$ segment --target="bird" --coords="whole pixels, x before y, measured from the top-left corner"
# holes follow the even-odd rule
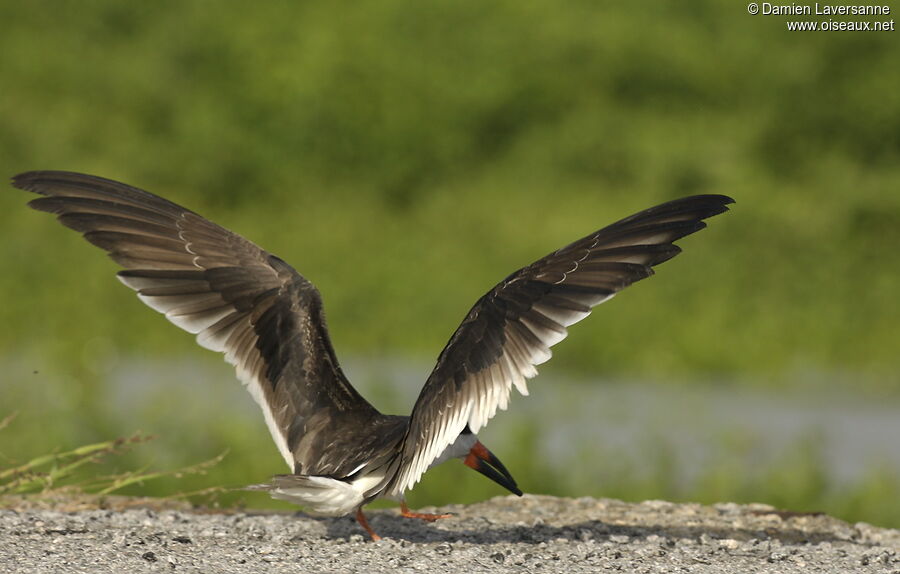
[[[91,175],[61,171],[32,171],[13,176],[12,186],[40,195],[28,203],[31,208],[56,215],[58,220],[104,251],[122,268],[116,276],[146,304],[195,337],[200,346],[222,353],[262,410],[267,427],[290,472],[248,487],[300,505],[315,516],[353,515],[373,541],[382,538],[370,527],[362,508],[379,497],[400,502],[401,515],[431,522],[451,515],[411,512],[404,497],[430,468],[454,457],[518,496],[523,493],[504,464],[479,441],[477,434],[499,410],[506,410],[513,388],[527,396],[526,381],[538,375],[536,367],[551,358],[551,347],[567,337],[568,328],[629,285],[654,273],[653,268],[681,252],[674,242],[706,227],[705,219],[726,212],[733,199],[723,195],[696,195],[677,199],[646,209],[583,237],[508,275],[477,301],[442,350],[408,417],[380,413],[352,386],[339,365],[326,325],[321,295],[314,285],[286,262],[248,240],[171,201],[123,183]]]

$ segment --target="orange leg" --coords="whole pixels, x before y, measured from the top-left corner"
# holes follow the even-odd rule
[[[371,537],[373,541],[377,541],[381,540],[381,537],[375,533],[368,523],[366,518],[362,511],[362,508],[359,508],[356,514],[356,518],[359,523],[366,531]]]
[[[401,503],[401,516],[409,518],[416,518],[424,520],[428,522],[433,522],[439,519],[448,518],[453,515],[448,513],[444,514],[438,514],[418,513],[410,511],[404,500]]]

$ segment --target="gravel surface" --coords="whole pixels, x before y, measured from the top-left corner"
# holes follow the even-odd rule
[[[527,495],[523,497],[500,497],[478,504],[440,508],[456,516],[431,524],[399,517],[395,510],[370,511],[370,523],[386,539],[371,543],[351,518],[322,519],[294,513],[210,512],[142,508],[69,511],[26,508],[0,510],[0,572],[32,573],[181,572],[224,573],[440,571],[444,572],[595,572],[600,571],[647,572],[836,572],[900,573],[900,532],[859,523],[852,525],[827,516],[784,513],[763,505],[722,504],[711,506],[650,501],[638,504],[602,499],[568,499]]]

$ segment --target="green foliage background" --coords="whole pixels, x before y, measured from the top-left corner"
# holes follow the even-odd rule
[[[364,1],[353,3],[1,2],[0,173],[8,175],[31,169],[70,169],[119,179],[182,203],[279,254],[320,287],[339,354],[431,360],[478,296],[515,268],[614,220],[661,201],[692,193],[725,193],[738,199],[732,213],[711,221],[710,229],[683,242],[686,254],[585,321],[556,352],[557,373],[784,388],[801,379],[896,401],[900,393],[897,295],[900,291],[900,44],[895,33],[787,33],[782,17],[749,16],[742,5],[710,1],[621,3]],[[170,357],[214,362],[117,284],[112,263],[49,217],[25,209],[26,194],[7,188],[0,196],[0,358],[5,364],[2,411],[22,410],[17,437],[0,448],[8,459],[131,433],[128,417],[107,407],[109,363]],[[194,462],[232,447],[221,472],[226,482],[249,483],[281,470],[274,449],[264,449],[265,430],[234,425],[226,412],[167,395],[147,412],[192,409],[204,412],[183,428],[153,429],[184,449],[167,455],[173,462]],[[880,503],[828,502],[804,487],[808,463],[792,477],[799,495],[786,501],[765,476],[749,487],[680,491],[665,482],[665,460],[652,484],[589,489],[546,475],[534,461],[534,484],[558,494],[737,498],[826,507],[851,518],[870,519]],[[426,480],[419,503],[471,499],[486,491],[452,473]],[[731,484],[738,470],[713,469],[709,484]],[[859,493],[897,493],[897,483],[887,478]],[[517,446],[524,467],[530,438],[525,428]],[[900,507],[880,519],[900,524]],[[378,405],[378,384],[365,389]],[[397,400],[387,405],[402,411],[410,402]]]

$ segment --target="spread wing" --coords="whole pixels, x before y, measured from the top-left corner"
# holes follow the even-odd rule
[[[551,358],[550,347],[566,337],[568,327],[589,315],[593,307],[607,300],[629,285],[652,274],[652,267],[670,259],[680,252],[674,241],[705,228],[703,220],[726,211],[733,199],[720,195],[698,195],[665,203],[628,217],[556,251],[509,276],[485,295],[475,304],[443,350],[414,407],[403,448],[399,471],[390,488],[392,494],[399,495],[414,485],[431,464],[458,436],[467,426],[475,433],[500,409],[506,409],[512,386],[527,395],[526,380],[538,374],[535,367]]]
[[[320,295],[313,285],[282,260],[245,239],[176,204],[136,188],[102,178],[69,172],[37,171],[14,176],[13,186],[42,195],[28,204],[35,209],[56,214],[61,223],[83,234],[89,242],[107,251],[110,257],[125,269],[117,274],[123,283],[137,292],[139,298],[180,328],[196,335],[199,345],[223,353],[260,406],[275,443],[293,473],[328,474],[339,472],[340,457],[329,457],[324,436],[350,413],[370,416],[377,412],[349,383],[338,365],[326,328]]]

